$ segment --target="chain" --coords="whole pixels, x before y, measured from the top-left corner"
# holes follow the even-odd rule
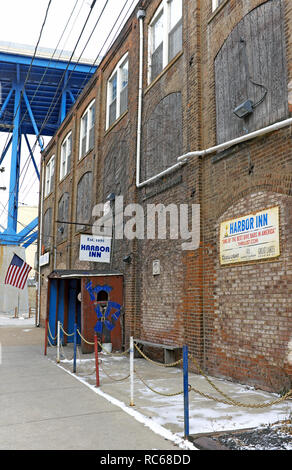
[[[60,343],[62,353],[64,357],[67,361],[72,361],[72,360],[74,356],[74,353],[71,359],[70,360],[66,357],[62,343]]]
[[[134,345],[135,347],[142,356],[148,361],[158,366],[163,367],[173,367],[183,362],[183,359],[181,359],[175,362],[168,364],[163,364],[152,360],[144,354],[142,350],[138,347],[136,343]]]
[[[60,324],[61,329],[65,335],[69,337],[69,336],[73,336],[74,334],[74,332],[70,334],[66,332],[63,328],[63,326],[64,325]]]
[[[54,337],[51,332],[49,324],[48,323],[48,327],[49,335],[52,337],[50,338],[54,341],[55,339],[56,341],[57,335]]]
[[[94,345],[95,343],[94,342],[90,342],[85,339],[81,334],[78,328],[77,331],[80,336],[84,342],[90,345]]]
[[[107,375],[111,380],[118,381],[122,381],[127,379],[131,376],[130,375],[129,373],[126,377],[118,379],[113,377],[106,372],[102,364],[102,362],[100,362],[101,367],[102,369],[106,376]]]
[[[264,408],[281,402],[288,398],[292,394],[292,390],[291,390],[283,396],[275,400],[268,402],[260,404],[246,404],[235,400],[231,398],[226,394],[219,389],[207,376],[203,371],[192,355],[191,358],[198,370],[215,390],[226,399],[226,401],[217,399],[216,398],[203,393],[191,386],[191,390],[205,397],[213,400],[227,404],[241,407],[252,408]]]
[[[102,342],[101,344],[98,340],[98,345],[100,346],[103,351],[104,352],[109,355],[116,356],[123,356],[127,354],[130,350],[130,348],[129,348],[125,351],[121,353],[115,353],[107,351],[106,348],[103,347]]]
[[[153,392],[160,395],[170,397],[179,395],[185,393],[182,391],[169,394],[157,391],[158,390],[155,390],[147,384],[141,376],[140,377],[136,370],[134,370],[134,371],[137,376],[147,388],[148,388]]]
[[[48,339],[48,343],[49,343],[51,347],[55,347],[56,346],[52,344],[49,338],[46,339]]]

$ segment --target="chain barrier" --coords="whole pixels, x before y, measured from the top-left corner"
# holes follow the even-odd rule
[[[141,376],[140,377],[136,370],[134,370],[135,373],[142,383],[149,389],[153,392],[160,395],[164,396],[171,397],[183,394],[184,392],[183,390],[179,392],[175,392],[170,394],[164,393],[154,389],[147,384]]]
[[[259,404],[250,403],[250,404],[245,403],[235,400],[218,388],[202,369],[196,360],[193,355],[189,355],[191,360],[200,374],[206,379],[210,386],[216,390],[223,398],[217,398],[201,391],[197,389],[191,384],[188,385],[189,390],[200,395],[205,398],[221,403],[234,406],[257,409],[268,407],[280,403],[288,398],[292,395],[292,390],[289,391],[281,397],[271,401]],[[140,349],[136,343],[133,345],[142,357],[149,362],[157,366],[166,368],[178,366],[183,362],[183,358],[180,359],[172,363],[166,364],[160,363],[151,359]],[[146,383],[144,379],[139,374],[135,368],[134,372],[142,383],[149,389],[156,394],[168,397],[178,396],[184,393],[183,390],[178,392],[170,393],[164,393],[154,389]],[[124,356],[128,354],[130,350],[130,348],[121,353],[112,353],[107,350],[99,340],[98,343],[104,353],[111,356]],[[112,376],[105,371],[102,361],[98,361],[102,369],[106,376],[115,381],[122,381],[126,380],[130,377],[130,373],[125,377],[119,379]],[[96,343],[87,341],[82,335],[78,328],[77,332],[83,341],[89,345],[93,345]],[[49,325],[48,326],[48,332],[54,342],[57,337],[52,335]],[[63,328],[62,324],[60,324],[62,332],[68,336],[73,336],[75,333],[67,334]],[[61,343],[62,353],[67,360],[63,347]],[[48,341],[51,346],[53,346],[49,338],[48,336]],[[77,351],[80,359],[80,354],[77,347]]]
[[[218,388],[207,376],[201,368],[193,356],[191,355],[191,359],[194,364],[199,372],[216,391],[227,400],[220,400],[216,398],[209,395],[203,393],[191,386],[191,390],[197,393],[206,398],[211,399],[218,402],[235,406],[250,408],[263,408],[268,407],[286,400],[292,394],[292,390],[291,390],[281,397],[277,399],[267,402],[260,404],[246,404],[235,400],[230,397]]]
[[[117,381],[122,381],[127,380],[130,376],[130,375],[129,373],[126,377],[120,378],[115,378],[107,373],[104,368],[103,363],[102,365],[102,361],[100,361],[101,368],[102,370],[108,378],[111,378],[109,379],[119,382]]]
[[[144,358],[145,359],[150,362],[158,366],[163,367],[173,367],[183,362],[183,359],[179,359],[178,361],[172,363],[166,364],[161,363],[154,361],[145,355],[143,351],[138,347],[136,343],[134,343],[134,345],[137,350]]]
[[[130,349],[129,347],[126,351],[119,353],[115,353],[107,351],[106,348],[105,349],[100,341],[98,341],[98,345],[100,346],[103,351],[104,352],[109,355],[120,357],[126,355],[130,350]]]
[[[60,327],[64,334],[68,337],[75,335],[74,334],[74,332],[70,334],[66,332],[63,328],[62,322],[61,324],[60,322]]]
[[[52,335],[49,324],[48,325],[48,330],[49,334],[51,337],[52,341],[55,341],[57,338],[57,333],[55,337]]]

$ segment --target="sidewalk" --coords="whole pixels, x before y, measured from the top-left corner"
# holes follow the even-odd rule
[[[144,359],[135,359],[134,406],[130,406],[129,357],[100,353],[100,388],[95,387],[95,363],[93,354],[77,355],[77,373],[73,375],[73,349],[71,345],[61,348],[61,363],[56,364],[56,347],[48,347],[48,357],[44,357],[44,328],[12,328],[7,326],[0,329],[0,341],[2,345],[2,358],[0,391],[3,405],[0,411],[0,448],[19,449],[132,449],[195,449],[194,445],[183,440],[184,426],[183,394],[167,396],[161,394],[174,394],[183,390],[181,369],[160,367]],[[207,399],[192,391],[189,395],[190,431],[191,438],[206,433],[244,429],[270,424],[288,417],[292,408],[292,400],[287,400],[266,408],[251,409],[222,403],[223,397],[210,386],[204,377],[189,373],[189,383],[198,390],[214,397],[219,401]],[[209,377],[221,391],[240,403],[265,403],[275,400],[279,396],[227,381]]]
[[[96,394],[43,355],[44,328],[30,328],[17,326],[5,326],[0,328],[0,339],[2,354],[0,389],[1,402],[0,413],[0,450],[149,450],[153,449],[170,450],[181,450],[173,442],[152,431],[109,401]]]
[[[268,407],[260,408],[249,408],[225,404],[226,398],[219,394],[207,381],[204,377],[193,373],[189,373],[189,384],[198,391],[215,398],[215,400],[208,399],[193,391],[189,392],[189,431],[191,436],[196,436],[201,434],[252,428],[273,423],[287,418],[292,412],[292,400],[286,400]],[[168,396],[163,394],[175,394],[183,390],[183,373],[181,368],[173,367],[160,367],[142,358],[134,359],[134,367],[136,372],[134,382],[134,410],[145,417],[145,422],[149,419],[156,424],[183,438],[184,432],[184,401],[183,394]],[[121,357],[102,353],[98,353],[101,360],[100,371],[100,389],[95,388],[95,367],[94,354],[77,354],[77,378],[97,393],[106,394],[109,401],[118,400],[120,406],[129,412],[130,398],[130,378],[121,380],[129,375],[129,355]],[[215,386],[227,396],[239,403],[246,404],[262,404],[277,400],[280,396],[246,386],[215,378],[208,377]],[[73,349],[71,345],[61,348],[61,360],[59,366],[72,374],[73,360]],[[48,351],[48,356],[52,361],[56,361],[56,348],[50,347]]]

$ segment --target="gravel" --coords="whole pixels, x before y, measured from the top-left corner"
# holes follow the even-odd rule
[[[287,419],[287,420],[264,427],[260,427],[250,431],[222,434],[212,437],[213,440],[227,450],[292,450],[292,419]]]

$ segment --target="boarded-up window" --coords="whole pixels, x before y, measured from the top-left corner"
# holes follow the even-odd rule
[[[77,193],[76,216],[76,221],[81,222],[85,224],[90,222],[91,215],[92,209],[92,187],[93,177],[92,172],[86,172],[81,178],[78,183],[77,188]],[[89,227],[82,225],[77,225],[76,228],[77,231],[83,230]]]
[[[161,172],[177,162],[177,158],[182,152],[182,114],[181,93],[171,93],[162,100],[156,107],[151,114],[145,125],[144,142],[144,153],[142,161],[142,178],[147,179]]]
[[[228,37],[215,59],[216,112],[217,132],[217,143],[223,142],[286,118],[288,113],[285,56],[284,19],[283,0],[271,0],[254,9],[241,20]],[[238,118],[232,111],[247,100],[251,100],[254,104],[253,112],[244,118]]]
[[[50,248],[52,244],[51,242],[52,238],[51,238],[52,218],[52,208],[48,208],[45,213],[43,219],[43,239],[42,243],[45,248],[46,249]]]
[[[64,193],[60,199],[58,205],[58,220],[64,222],[68,222],[69,220],[69,193]],[[57,243],[60,243],[66,239],[68,235],[68,224],[64,223],[58,223],[57,232]]]
[[[114,145],[111,150],[107,155],[105,159],[104,170],[103,182],[104,186],[104,202],[107,196],[111,193],[115,193],[116,196],[121,195],[125,196],[126,187],[127,181],[127,163],[129,152],[129,147],[127,141],[121,140]]]

